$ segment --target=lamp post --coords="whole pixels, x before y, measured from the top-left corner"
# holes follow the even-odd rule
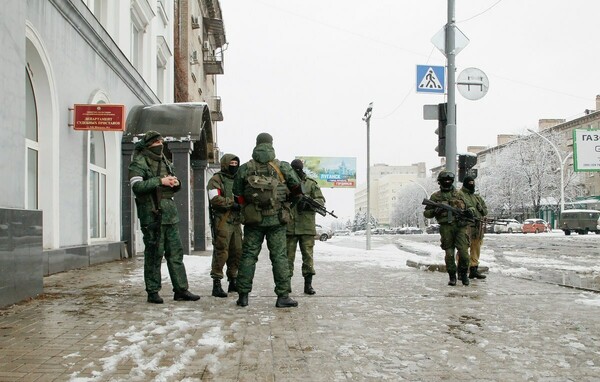
[[[543,139],[551,145],[555,152],[559,160],[560,182],[560,214],[564,209],[564,166],[567,160],[573,153],[570,153],[563,159],[558,149],[554,143],[547,138],[542,135],[538,132],[531,129],[527,129],[528,131],[537,135]]]
[[[370,214],[370,121],[372,113],[373,102],[370,102],[364,114],[363,119],[366,123],[367,133],[367,189],[367,207],[366,240],[366,249],[369,250],[371,249],[371,245]]]

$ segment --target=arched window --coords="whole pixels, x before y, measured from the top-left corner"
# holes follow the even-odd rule
[[[104,135],[103,131],[89,131],[89,169],[90,173],[89,190],[89,232],[90,238],[106,238],[106,176],[107,172],[106,167],[106,155]]]
[[[38,117],[36,101],[30,73],[28,68],[26,68],[26,131],[26,172],[26,209],[38,209],[38,159],[39,153],[38,130]]]

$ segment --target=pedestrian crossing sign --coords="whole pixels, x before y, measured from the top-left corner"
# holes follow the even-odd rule
[[[443,66],[417,65],[417,70],[416,83],[417,93],[436,93],[445,94],[445,69]]]

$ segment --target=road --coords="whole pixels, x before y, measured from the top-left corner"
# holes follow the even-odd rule
[[[531,234],[514,233],[510,234],[486,234],[482,248],[481,265],[489,267],[490,274],[499,274],[546,282],[600,292],[600,235],[590,234],[565,236],[563,231],[554,231],[549,233]],[[439,245],[439,234],[417,234],[413,235],[372,235],[373,245],[395,243],[400,249],[415,253],[425,253],[441,252]]]

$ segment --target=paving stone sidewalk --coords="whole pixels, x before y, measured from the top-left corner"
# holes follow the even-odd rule
[[[596,381],[600,379],[600,306],[597,294],[493,274],[468,286],[448,287],[445,274],[410,268],[382,267],[379,262],[319,261],[314,283],[317,294],[313,296],[302,295],[302,277],[294,276],[292,296],[299,301],[299,308],[276,309],[269,255],[263,250],[259,259],[250,305],[245,308],[236,307],[234,294],[225,299],[210,297],[211,284],[208,272],[190,278],[190,289],[203,295],[199,302],[174,302],[167,277],[163,287],[164,305],[147,304],[140,276],[144,265],[141,257],[45,277],[44,294],[38,298],[0,310],[0,381],[406,381]],[[194,256],[209,257],[209,253],[201,252]]]

